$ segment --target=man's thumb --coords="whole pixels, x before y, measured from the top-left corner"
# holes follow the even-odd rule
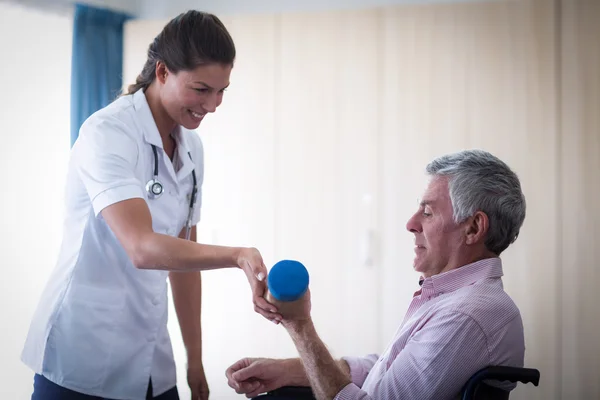
[[[240,382],[244,381],[250,378],[254,377],[255,372],[255,368],[253,364],[250,365],[232,374],[232,377],[235,381]]]

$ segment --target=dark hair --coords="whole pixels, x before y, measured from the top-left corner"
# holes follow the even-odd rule
[[[219,18],[209,13],[192,10],[181,14],[169,22],[151,44],[148,49],[146,62],[135,83],[129,86],[126,94],[132,94],[141,89],[147,89],[155,78],[156,63],[161,60],[171,72],[176,73],[182,70],[192,70],[200,65],[216,63],[226,65],[233,65],[236,54],[235,46],[232,38]]]

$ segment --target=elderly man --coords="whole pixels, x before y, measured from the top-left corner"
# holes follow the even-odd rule
[[[525,217],[525,200],[518,177],[506,164],[488,152],[471,150],[443,156],[433,161],[425,168],[431,179],[417,211],[405,226],[415,237],[414,269],[422,274],[420,285],[394,338],[381,356],[373,355],[362,358],[347,357],[335,362],[317,333],[310,317],[310,292],[305,296],[301,305],[303,312],[301,318],[282,321],[300,354],[300,359],[277,360],[265,359],[243,359],[231,366],[226,373],[230,387],[250,397],[284,386],[311,386],[317,399],[421,399],[455,399],[470,376],[484,367],[495,365],[522,367],[524,360],[524,333],[519,309],[503,289],[501,254],[517,237]]]

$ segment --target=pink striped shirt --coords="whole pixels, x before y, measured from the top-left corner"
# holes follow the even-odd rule
[[[344,358],[350,366],[352,381],[337,394],[335,400],[400,399],[433,399],[440,400],[456,398],[467,381],[478,370],[491,365],[524,366],[524,335],[520,311],[502,287],[502,263],[498,257],[479,261],[423,280],[420,290],[415,293],[404,319],[393,340],[381,356],[371,355],[362,358],[350,357]],[[506,389],[514,388],[512,383]]]

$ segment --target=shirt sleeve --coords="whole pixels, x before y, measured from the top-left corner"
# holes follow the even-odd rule
[[[192,217],[192,225],[197,225],[201,219],[202,197],[202,190],[204,174],[204,151],[202,142],[200,136],[194,131],[188,133],[193,137],[191,140],[193,144],[192,156],[195,167],[194,169],[196,176],[198,188],[197,196]]]
[[[490,364],[490,357],[486,337],[478,323],[470,317],[461,313],[454,312],[436,317],[421,330],[414,335],[388,368],[369,394],[353,382],[345,387],[336,395],[335,400],[430,399],[442,400],[456,398],[464,385],[473,374]]]
[[[79,137],[72,149],[73,165],[89,196],[96,216],[106,207],[115,203],[132,198],[145,198],[143,184],[135,175],[135,170],[139,155],[139,148],[137,142],[132,138],[125,125],[120,120],[95,118],[86,120],[81,129]]]
[[[377,361],[379,357],[377,354],[371,354],[364,357],[343,357],[342,359],[348,363],[350,370],[352,382],[355,386],[361,387],[370,371]]]

